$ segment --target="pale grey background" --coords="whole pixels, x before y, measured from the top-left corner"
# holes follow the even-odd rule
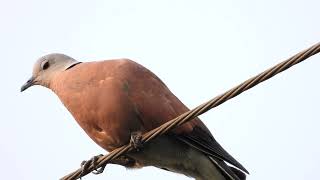
[[[89,139],[53,93],[45,88],[34,87],[22,94],[19,91],[21,85],[29,78],[34,61],[42,55],[53,52],[65,53],[81,61],[87,61],[125,57],[130,58],[142,64],[157,74],[183,102],[191,108],[200,104],[221,93],[237,84],[320,40],[319,10],[320,2],[315,0],[296,1],[292,0],[239,1],[235,0],[215,1],[168,0],[150,1],[146,0],[132,1],[128,0],[106,1],[66,1],[62,0],[48,1],[37,0],[23,1],[14,0],[8,1],[1,0],[0,7],[1,90],[0,163],[1,179],[39,180],[46,179],[56,179],[78,168],[81,161],[104,151]],[[248,180],[291,179],[318,179],[320,167],[319,119],[320,89],[319,81],[320,71],[320,54],[312,58],[209,112],[201,117],[221,144],[252,173]],[[90,175],[83,179],[129,179],[133,180],[150,179],[182,180],[189,178],[153,168],[146,168],[134,171],[110,164],[104,174],[98,176]]]

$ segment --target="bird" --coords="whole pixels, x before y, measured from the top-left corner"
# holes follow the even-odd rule
[[[132,142],[135,148],[114,163],[130,168],[139,168],[152,166],[175,173],[182,174],[197,180],[244,180],[249,172],[219,144],[206,126],[199,118],[195,118],[165,134],[158,137],[145,144],[141,144],[141,135],[190,110],[170,91],[170,90],[161,79],[148,69],[133,60],[127,59],[115,59],[85,62],[78,61],[68,55],[57,53],[51,53],[41,57],[35,62],[31,78],[21,87],[21,92],[35,85],[46,87],[54,92],[84,131],[93,141],[108,152]]]

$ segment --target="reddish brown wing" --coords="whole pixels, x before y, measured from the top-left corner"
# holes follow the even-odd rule
[[[147,132],[155,128],[189,110],[176,96],[171,93],[171,92],[159,78],[151,72],[142,66],[131,61],[122,69],[128,76],[123,78],[128,82],[129,96],[134,104]],[[246,169],[221,147],[204,124],[202,123],[200,119],[197,118],[177,128],[172,132],[177,138],[207,154],[225,161],[248,173]]]

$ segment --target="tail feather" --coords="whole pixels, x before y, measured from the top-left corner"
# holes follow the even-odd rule
[[[231,180],[241,180],[230,168],[230,166],[229,166],[223,161],[217,158],[210,156],[208,156],[208,157],[218,168],[224,175],[226,179]]]
[[[223,161],[217,158],[211,157],[213,156],[208,156],[211,160],[220,170],[225,176],[228,180],[246,180],[246,175],[240,170],[231,166],[229,166]]]
[[[244,173],[240,170],[236,168],[229,166],[230,169],[238,176],[240,180],[246,180],[246,174]]]

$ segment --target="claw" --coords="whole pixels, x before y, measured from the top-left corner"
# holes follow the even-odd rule
[[[87,161],[82,161],[81,166],[82,171],[80,176],[84,175],[86,171],[87,171],[91,164],[92,164],[93,168],[94,166],[94,171],[92,171],[92,173],[97,175],[98,174],[104,173],[103,172],[104,170],[106,165],[104,166],[102,166],[98,168],[96,168],[97,162],[98,159],[102,156],[103,156],[101,153],[100,155],[94,156],[89,160]]]
[[[138,131],[134,132],[131,133],[130,144],[132,144],[133,145],[135,150],[138,151],[140,151],[141,150],[143,146],[142,139],[142,133]]]

